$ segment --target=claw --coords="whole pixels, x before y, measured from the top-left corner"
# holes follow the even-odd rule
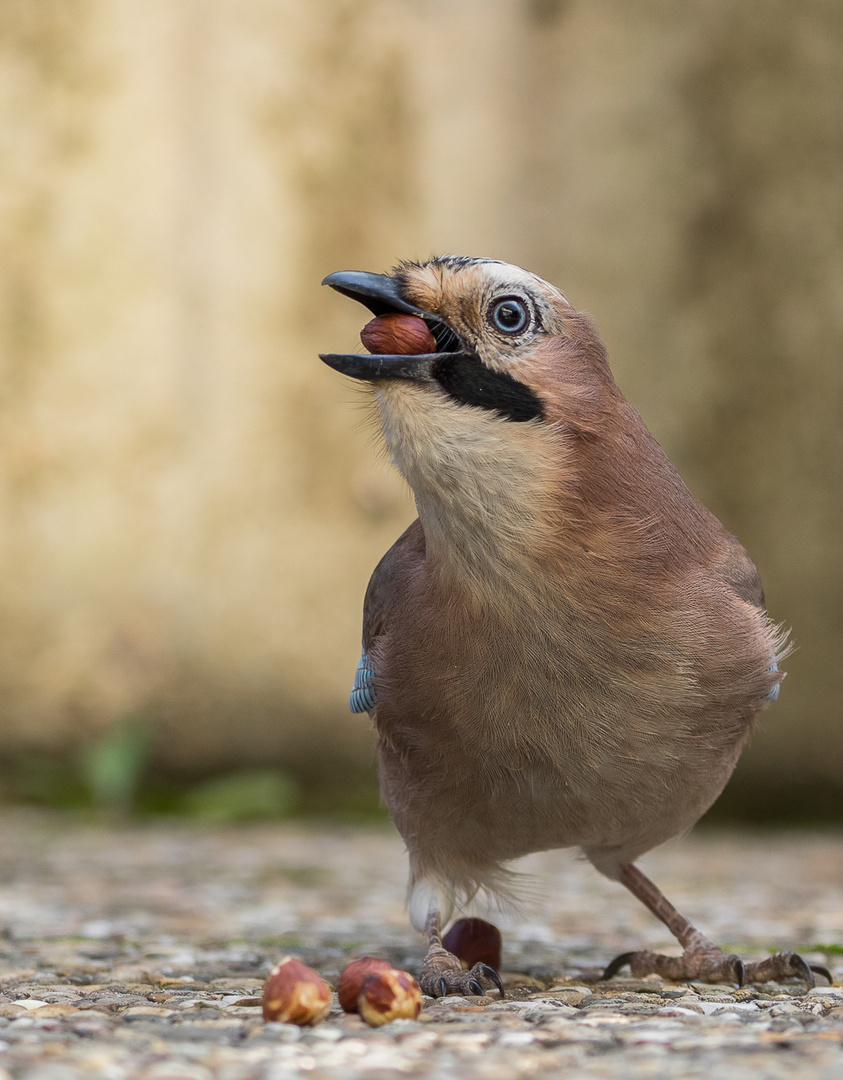
[[[608,965],[601,976],[601,981],[610,979],[622,968],[630,963],[635,955],[635,952],[628,952],[618,956],[612,961]]]
[[[444,977],[440,979],[438,984],[439,992],[439,997],[447,996],[448,992],[448,987],[446,979]]]
[[[794,974],[806,982],[808,989],[814,988],[815,982],[812,969],[800,955],[793,953],[789,957],[790,963],[794,969]]]
[[[833,978],[829,970],[825,967],[820,965],[810,964],[809,966],[811,971],[824,977],[829,983],[829,985],[833,985]]]
[[[628,964],[635,978],[653,973],[675,981],[694,980],[717,982],[734,981],[740,989],[746,984],[794,978],[802,980],[810,990],[815,986],[814,974],[821,975],[833,986],[832,974],[824,966],[809,964],[798,954],[791,952],[778,952],[762,961],[746,964],[736,955],[727,955],[698,933],[695,939],[688,940],[682,957],[676,958],[645,951],[620,954],[605,969],[600,979],[609,980]]]
[[[476,996],[484,996],[484,990],[480,983],[476,979],[472,979],[469,983],[469,989],[472,994]]]
[[[499,993],[501,999],[505,996],[503,984],[498,971],[492,967],[486,964],[480,964],[479,966],[483,976],[493,982]]]

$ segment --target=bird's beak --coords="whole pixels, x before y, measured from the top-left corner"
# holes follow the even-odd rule
[[[457,346],[457,350],[445,349],[441,352],[410,355],[386,354],[319,354],[321,360],[334,369],[354,378],[371,381],[390,379],[403,379],[426,382],[433,381],[435,367],[445,352],[449,357],[461,352],[456,336],[441,320],[404,299],[399,290],[399,285],[394,277],[359,271],[345,271],[329,274],[322,283],[363,304],[376,316],[396,312],[417,316],[425,321],[438,341],[451,339]]]
[[[344,295],[363,303],[376,316],[393,312],[401,312],[429,318],[429,314],[407,301],[401,296],[396,279],[390,276],[358,271],[346,271],[329,274],[322,282]]]

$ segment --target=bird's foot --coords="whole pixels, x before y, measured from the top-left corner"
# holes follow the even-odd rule
[[[781,951],[762,961],[745,964],[745,981],[749,983],[777,982],[788,978],[795,977],[804,980],[809,989],[815,986],[814,974],[819,974],[828,981],[830,986],[833,982],[832,975],[825,966],[807,963],[800,955],[787,951]]]
[[[437,998],[451,994],[467,996],[481,996],[485,994],[484,983],[497,987],[502,998],[504,994],[504,988],[499,974],[495,969],[483,963],[477,963],[469,970],[463,969],[458,958],[440,945],[432,944],[429,949],[422,965],[419,981],[423,993]]]
[[[674,981],[696,981],[712,983],[736,983],[740,987],[747,983],[759,983],[784,980],[795,977],[804,981],[809,989],[815,986],[814,973],[819,974],[832,983],[832,976],[827,969],[819,965],[808,964],[802,957],[792,952],[779,952],[760,962],[744,963],[736,954],[727,954],[696,931],[687,944],[681,957],[672,957],[645,950],[623,954],[615,958],[603,972],[602,979],[609,979],[625,966],[629,966],[633,976],[637,978],[653,973]]]

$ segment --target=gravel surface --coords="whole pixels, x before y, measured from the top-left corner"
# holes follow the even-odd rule
[[[601,966],[619,952],[642,946],[677,951],[669,936],[636,901],[569,853],[550,853],[522,861],[529,901],[521,915],[493,916],[504,931],[503,973],[508,997],[426,999],[421,1018],[374,1029],[338,1010],[312,1030],[261,1021],[260,996],[264,977],[281,955],[294,954],[319,970],[332,986],[349,958],[371,952],[416,973],[424,950],[403,912],[405,861],[401,842],[388,830],[266,824],[214,830],[180,822],[108,827],[41,813],[4,810],[0,825],[0,1080],[73,1080],[76,1076],[106,1080],[281,1080],[288,1077],[514,1078],[523,1076],[727,1078],[739,1076],[825,1079],[843,1077],[843,836],[836,834],[697,834],[647,857],[640,863],[682,911],[719,942],[751,958],[787,946],[832,969],[836,985],[807,991],[797,983],[747,988],[617,978],[608,983],[596,982]]]

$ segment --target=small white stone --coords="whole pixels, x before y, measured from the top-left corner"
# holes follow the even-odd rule
[[[724,1008],[724,1004],[725,1003],[701,1000],[698,1003],[699,1007],[705,1015],[710,1015]]]
[[[324,1026],[315,1027],[307,1033],[309,1038],[315,1041],[334,1042],[341,1039],[344,1033],[341,1029],[334,1027]]]
[[[682,1031],[681,1025],[660,1026],[650,1025],[642,1026],[630,1029],[627,1035],[626,1042],[644,1043],[665,1044],[673,1042]]]
[[[542,1005],[536,1008],[531,1009],[524,1014],[524,1020],[528,1022],[536,1022],[549,1017],[570,1017],[579,1015],[579,1010],[571,1006],[561,1005],[558,1004],[553,1006],[548,1006]]]
[[[685,997],[673,1000],[670,1004],[676,1007],[686,1008],[699,1013],[701,1012],[701,1003],[699,998],[693,995],[690,995]]]
[[[533,1032],[519,1031],[508,1031],[500,1035],[496,1041],[496,1046],[519,1046],[528,1044],[533,1042],[535,1038]]]

